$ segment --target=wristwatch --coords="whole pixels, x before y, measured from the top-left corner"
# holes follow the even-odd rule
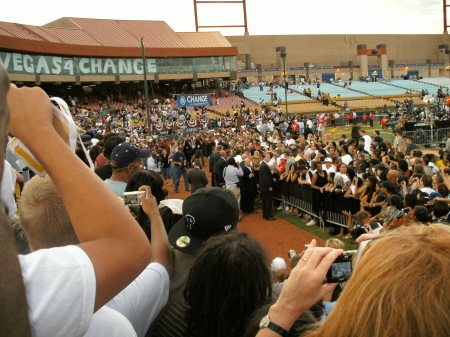
[[[259,327],[261,329],[267,328],[273,331],[283,337],[285,337],[288,335],[288,331],[287,331],[278,325],[272,322],[271,321],[268,315],[267,315],[263,317],[260,322]]]

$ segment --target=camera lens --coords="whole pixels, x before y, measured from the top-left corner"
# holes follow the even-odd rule
[[[290,258],[292,259],[296,254],[297,256],[297,252],[295,250],[291,249],[288,254],[289,258]]]

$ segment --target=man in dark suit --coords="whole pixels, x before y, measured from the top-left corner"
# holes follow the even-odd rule
[[[220,187],[224,186],[225,183],[223,173],[224,170],[227,165],[227,155],[225,151],[223,150],[221,151],[220,152],[220,157],[219,159],[216,163],[217,173],[217,180],[218,186],[216,187]]]
[[[222,151],[222,145],[221,147],[220,145],[213,148],[213,151],[210,157],[210,165],[209,169],[212,174],[211,181],[212,187],[217,187],[218,185],[218,179],[217,177],[218,173],[216,165],[217,161],[220,159],[221,155],[220,156],[220,151]]]
[[[254,209],[255,200],[257,192],[257,181],[255,175],[251,166],[251,162],[249,158],[245,158],[241,163],[241,167],[245,175],[241,179],[242,184],[241,185],[241,209],[245,216],[252,213],[256,213]]]
[[[262,199],[263,219],[270,221],[274,221],[275,219],[271,213],[272,206],[273,184],[273,180],[271,171],[268,165],[272,155],[269,151],[264,154],[264,160],[260,163],[259,182],[259,187],[261,194]]]
[[[194,168],[188,172],[188,181],[191,186],[191,194],[195,192],[197,190],[201,188],[205,188],[208,183],[208,180],[205,173],[200,167],[200,159],[195,159],[194,162]]]

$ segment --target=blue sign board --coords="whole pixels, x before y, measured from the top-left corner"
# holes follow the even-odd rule
[[[177,107],[183,107],[202,106],[207,106],[211,105],[210,96],[210,94],[189,94],[185,95],[178,95],[177,98]]]

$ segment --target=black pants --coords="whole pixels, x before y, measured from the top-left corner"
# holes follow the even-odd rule
[[[370,124],[370,127],[373,127],[373,119],[371,119],[369,120]]]
[[[243,190],[241,192],[241,208],[242,212],[247,213],[251,213],[254,211],[254,207],[256,195],[256,190],[255,192],[251,192]]]
[[[262,202],[263,218],[267,218],[272,217],[271,210],[272,212],[272,198],[273,192],[261,192]]]
[[[197,160],[198,158],[201,162],[202,166],[205,166],[205,163],[202,151],[202,149],[196,149],[195,152],[195,156]]]
[[[218,176],[218,174],[216,173],[212,173],[212,178],[211,183],[212,187],[219,187]]]

